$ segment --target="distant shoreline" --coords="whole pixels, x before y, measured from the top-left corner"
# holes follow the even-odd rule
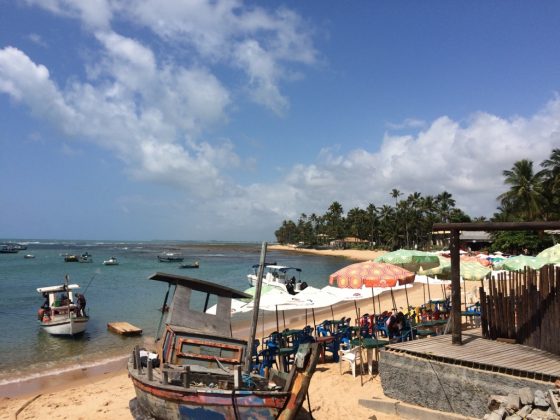
[[[266,247],[270,250],[288,251],[307,254],[311,254],[325,256],[341,257],[361,261],[372,260],[381,255],[385,254],[388,251],[380,250],[368,250],[346,249],[339,249],[335,250],[329,249],[322,250],[302,248],[297,248],[287,245],[271,244]]]

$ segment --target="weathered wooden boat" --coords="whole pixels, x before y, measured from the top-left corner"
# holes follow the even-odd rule
[[[157,349],[153,353],[136,347],[129,359],[128,370],[136,392],[138,406],[146,414],[158,419],[200,419],[204,418],[221,419],[293,419],[302,405],[319,357],[318,343],[300,344],[292,369],[287,373],[272,371],[268,379],[251,371],[251,355],[246,355],[249,347],[247,341],[233,337],[231,330],[231,298],[252,298],[246,294],[224,286],[188,277],[156,272],[150,279],[166,282],[176,287],[169,311],[161,316],[166,316],[165,329],[161,337],[156,340]],[[190,297],[201,292],[206,294],[204,309],[196,310],[196,302]],[[216,314],[207,314],[206,310],[210,300],[217,301]]]
[[[48,333],[52,335],[59,335],[72,336],[80,334],[85,331],[89,318],[85,313],[85,299],[79,295],[74,296],[76,290],[80,288],[78,284],[68,284],[67,277],[64,284],[60,285],[37,288],[37,292],[42,294],[45,300],[38,312],[38,317],[41,327]],[[73,302],[76,297],[76,303]]]

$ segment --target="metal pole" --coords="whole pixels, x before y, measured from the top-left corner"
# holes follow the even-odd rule
[[[460,243],[459,239],[460,235],[460,231],[454,228],[451,232],[450,242],[451,264],[451,271],[452,291],[451,295],[452,309],[452,344],[458,345],[462,345],[461,318],[461,301],[460,297],[461,292],[460,275],[460,256],[459,249]]]
[[[258,321],[260,300],[262,285],[262,281],[264,270],[267,247],[267,242],[262,242],[261,253],[259,263],[259,267],[258,271],[256,289],[254,297],[253,316],[251,327],[250,335],[246,354],[245,363],[245,371],[249,373],[251,368],[252,354],[252,348],[253,350]]]

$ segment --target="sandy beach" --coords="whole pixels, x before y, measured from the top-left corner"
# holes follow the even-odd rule
[[[18,411],[17,419],[129,419],[133,418],[128,405],[135,397],[134,389],[124,367],[125,361],[115,363],[113,368],[106,370],[87,369],[57,378],[50,383],[44,380],[40,386],[29,386],[17,396],[0,400],[0,419],[13,419]],[[312,417],[316,419],[327,419],[344,414],[357,419],[376,418],[380,420],[398,418],[384,413],[378,413],[358,405],[358,399],[374,399],[387,400],[383,393],[379,377],[375,375],[364,374],[362,387],[359,377],[353,378],[347,364],[342,364],[342,375],[338,363],[332,363],[319,364],[311,382],[309,393]],[[338,255],[357,260],[368,260],[380,254],[376,251],[318,251],[298,249],[294,252],[311,252],[326,255]],[[306,323],[305,313],[289,311],[281,319],[281,329],[284,322],[292,328],[303,327]],[[334,317],[339,320],[343,315],[355,319],[354,302],[345,302],[334,307]],[[408,297],[411,305],[419,305],[424,301],[426,292],[420,284],[408,289]],[[275,317],[272,313],[265,318],[264,329],[261,324],[257,331],[257,339],[276,328]],[[315,310],[316,323],[333,316],[330,309]],[[406,307],[406,299],[404,290],[395,291],[395,297],[398,307]],[[367,299],[358,303],[361,313],[372,312],[372,301]],[[391,297],[389,293],[381,294],[382,309],[391,309]],[[441,286],[431,285],[430,292],[432,297],[441,297],[443,293]],[[308,405],[305,401],[299,419],[310,418]],[[234,328],[237,335],[247,334],[247,325],[238,325]],[[314,323],[309,313],[306,324]],[[271,248],[280,249],[275,244]]]

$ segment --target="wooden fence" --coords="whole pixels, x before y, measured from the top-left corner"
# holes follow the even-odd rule
[[[496,278],[490,280],[488,290],[480,289],[481,315],[482,332],[485,338],[494,339],[501,338],[512,339],[517,343],[547,351],[554,354],[560,355],[560,267],[556,268],[551,264],[538,271],[532,270],[505,273]]]

